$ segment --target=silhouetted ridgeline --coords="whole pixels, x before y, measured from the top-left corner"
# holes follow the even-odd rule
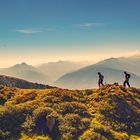
[[[7,76],[1,75],[0,76],[0,84],[3,85],[11,87],[14,87],[26,89],[39,89],[50,88],[54,88],[54,87],[47,85],[35,83],[29,82],[25,80],[20,79]]]
[[[100,89],[88,90],[70,90],[54,88],[55,89],[46,89],[40,90],[36,89],[24,89],[12,88],[4,86],[0,86],[0,140],[65,140],[139,140],[140,138],[140,90],[135,88],[125,88],[122,86],[110,85],[106,85]]]

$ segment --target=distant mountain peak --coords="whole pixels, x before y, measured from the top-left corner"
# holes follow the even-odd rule
[[[29,67],[33,67],[33,66],[26,64],[28,63],[23,62],[19,64],[17,64],[11,67],[17,68],[20,67],[25,68]]]
[[[106,63],[119,63],[120,59],[119,61],[119,58],[112,57],[107,59],[106,59],[97,63],[96,65],[98,65]]]
[[[116,60],[114,61],[118,60],[118,58],[112,57],[105,60],[106,61],[113,61]]]
[[[23,62],[19,65],[27,66],[28,64],[24,62]]]

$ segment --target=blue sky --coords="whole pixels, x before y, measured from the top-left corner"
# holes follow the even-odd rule
[[[51,61],[56,61],[60,59],[66,60],[72,60],[83,61],[81,60],[96,61],[108,57],[121,55],[133,52],[138,52],[140,45],[140,7],[139,9],[140,1],[138,0],[0,0],[0,59],[1,66],[7,66],[11,64],[18,63],[25,61],[35,64],[40,63]]]

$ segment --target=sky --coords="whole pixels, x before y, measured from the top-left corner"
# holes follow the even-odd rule
[[[17,63],[26,62],[34,65],[51,61],[65,60],[78,61],[85,61],[96,62],[102,59],[110,57],[116,57],[131,54],[139,53],[140,49],[140,7],[139,9],[140,1],[138,0],[0,0],[0,67],[6,67]]]

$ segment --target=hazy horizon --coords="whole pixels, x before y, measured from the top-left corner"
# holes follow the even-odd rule
[[[2,65],[1,63],[0,67],[1,66],[0,68],[5,68],[13,66],[17,64],[20,64],[25,63],[29,65],[36,66],[36,67],[43,64],[49,63],[53,62],[51,63],[55,63],[61,61],[66,62],[64,61],[69,61],[77,63],[79,63],[83,64],[83,66],[94,64],[107,59],[112,58],[114,58],[127,57],[125,58],[133,56],[138,56],[136,55],[140,56],[140,52],[138,51],[132,51],[134,52],[123,53],[125,54],[121,53],[123,54],[113,55],[114,56],[110,55],[109,57],[109,55],[101,57],[97,57],[96,59],[91,58],[93,59],[86,59],[82,60],[81,58],[81,60],[73,59],[60,59],[62,58],[58,59],[52,59],[48,60],[50,59],[47,60],[47,59],[43,61],[38,61],[40,62],[36,61],[31,61],[32,59],[29,60],[23,59],[19,61],[15,61]],[[99,53],[98,55],[100,55]]]

